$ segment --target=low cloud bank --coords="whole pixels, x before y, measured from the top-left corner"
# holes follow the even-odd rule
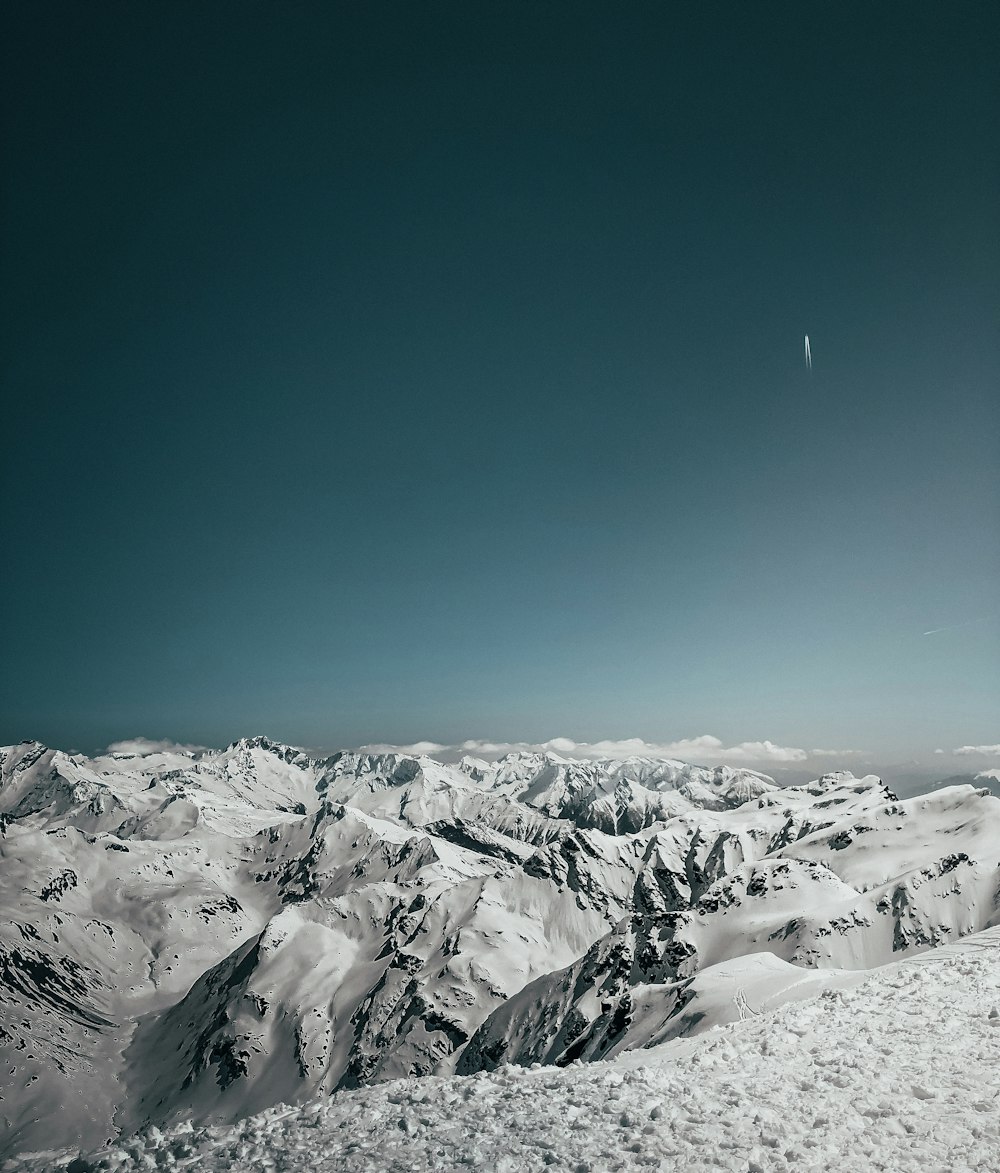
[[[620,760],[635,757],[663,760],[674,759],[704,765],[730,764],[747,766],[766,765],[779,767],[805,763],[813,759],[847,759],[860,757],[865,751],[856,749],[802,748],[785,746],[768,739],[747,741],[727,746],[718,736],[704,734],[667,742],[650,742],[640,738],[608,739],[587,742],[561,737],[538,743],[470,739],[460,743],[448,744],[425,740],[403,745],[386,743],[369,744],[359,748],[370,753],[393,752],[416,756],[425,755],[452,761],[467,754],[491,760],[513,752],[551,753],[574,760]],[[148,756],[163,753],[178,753],[190,756],[204,753],[207,747],[162,739],[136,737],[110,743],[105,752],[109,754]],[[988,752],[991,747],[976,747]]]
[[[156,740],[139,737],[113,742],[107,746],[106,752],[110,754],[117,754],[147,756],[158,753],[176,753],[191,754],[203,752],[206,747],[195,745],[177,743],[170,740]]]
[[[404,746],[374,745],[363,747],[370,751],[392,751],[413,754],[456,756],[464,754],[487,758],[496,758],[511,752],[550,752],[564,757],[583,760],[619,760],[632,757],[659,759],[676,759],[703,764],[782,764],[806,762],[811,757],[845,758],[859,756],[863,751],[855,749],[804,749],[780,745],[770,740],[746,741],[728,746],[717,736],[704,734],[691,738],[685,738],[665,743],[652,743],[639,738],[611,739],[585,743],[559,736],[543,743],[507,742],[471,739],[456,745],[444,745],[433,742],[419,742]]]

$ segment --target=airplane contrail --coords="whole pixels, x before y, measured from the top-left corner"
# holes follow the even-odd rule
[[[804,340],[804,344],[805,362],[807,370],[812,371],[812,360],[809,336],[806,333]]]
[[[987,621],[983,618],[977,619],[961,623],[928,630],[923,633],[924,637],[942,632],[959,629]]]

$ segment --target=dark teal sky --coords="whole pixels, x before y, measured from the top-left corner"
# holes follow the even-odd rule
[[[714,736],[923,758],[937,747],[1000,742],[1000,484],[997,8],[987,4],[51,4],[20,0],[4,7],[2,223],[3,595],[0,743],[30,737],[87,750],[135,734],[215,744],[255,731],[311,746],[376,741]],[[811,335],[814,372],[804,370],[803,334]]]

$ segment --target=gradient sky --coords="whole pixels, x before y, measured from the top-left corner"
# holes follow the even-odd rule
[[[254,731],[313,747],[375,742],[713,737],[922,759],[962,745],[1000,742],[1000,252],[997,130],[1000,15],[993,4],[438,4],[16,3],[4,6],[2,222],[3,536],[0,743],[31,737],[84,751],[137,734],[217,745]],[[804,370],[803,334],[810,334],[814,370]]]

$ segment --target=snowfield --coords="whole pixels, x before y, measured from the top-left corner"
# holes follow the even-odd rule
[[[831,975],[831,988],[817,998],[761,1013],[746,1001],[747,1017],[700,1035],[609,1061],[560,1069],[506,1067],[488,1074],[399,1080],[350,1092],[300,1108],[275,1107],[232,1126],[149,1128],[126,1142],[86,1156],[46,1154],[3,1166],[4,1170],[136,1171],[150,1169],[346,1171],[379,1173],[474,1168],[510,1173],[545,1168],[598,1173],[607,1170],[750,1170],[938,1171],[997,1170],[1000,1155],[1000,932],[989,929],[956,945],[885,967],[872,976]]]
[[[986,790],[958,784],[901,801],[876,777],[836,773],[787,789],[752,771],[643,759],[586,763],[535,751],[447,764],[425,754],[343,752],[321,760],[258,736],[219,750],[162,750],[84,758],[31,742],[0,749],[0,1158],[10,1168],[286,1168],[575,1167],[616,1168],[663,1160],[665,1168],[848,1168],[836,1154],[850,1152],[855,1168],[1000,1168],[1000,1158],[975,1157],[993,1144],[997,933],[1000,922],[1000,801]]]

